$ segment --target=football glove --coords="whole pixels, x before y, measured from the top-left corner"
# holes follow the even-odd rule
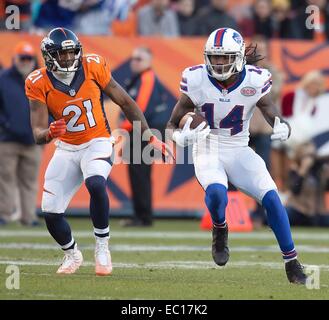
[[[174,157],[173,152],[169,145],[168,145],[160,140],[155,136],[154,135],[150,137],[149,144],[150,144],[156,149],[160,151],[161,151],[163,160],[164,161],[166,162],[166,159],[171,160],[168,158],[171,158],[175,160],[175,155]]]
[[[281,122],[281,121],[279,117],[275,117],[275,120],[273,128],[273,133],[271,136],[271,140],[279,140],[284,141],[288,139],[290,135],[290,131],[291,131],[289,124],[286,122]]]
[[[57,138],[65,134],[67,129],[66,124],[64,119],[60,119],[51,123],[49,127],[47,136],[47,140],[51,140],[52,139]]]
[[[209,125],[204,128],[204,127],[206,123],[204,122],[200,123],[195,129],[190,129],[190,125],[194,118],[190,117],[189,117],[186,122],[182,130],[178,130],[174,131],[173,136],[173,140],[179,145],[183,147],[194,143],[200,140],[206,139],[206,138],[209,134],[211,131]]]

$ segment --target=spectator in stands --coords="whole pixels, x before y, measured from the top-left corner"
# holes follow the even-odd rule
[[[246,18],[242,20],[239,26],[243,36],[247,37],[251,37],[255,35],[262,35],[267,38],[272,38],[274,35],[274,20],[272,16],[272,9],[270,0],[255,0],[254,4],[252,7],[252,14],[250,18]]]
[[[122,84],[128,92],[141,108],[151,128],[158,129],[163,135],[171,109],[167,102],[166,94],[163,86],[159,81],[152,68],[152,53],[147,47],[138,47],[133,51],[130,64],[131,74]],[[134,163],[133,154],[138,151],[142,153],[147,144],[145,141],[140,141],[140,136],[133,135],[132,126],[127,119],[121,124],[121,128],[130,132],[130,144],[124,147],[130,147],[129,174],[134,213],[134,218],[123,222],[123,226],[151,226],[153,221],[152,197],[151,182],[151,165],[146,163],[142,159],[140,164]],[[139,151],[136,146],[142,146]]]
[[[72,28],[75,16],[77,12],[81,6],[83,0],[68,1],[56,0],[45,0],[41,5],[38,12],[37,16],[34,22],[34,32],[48,32],[51,28],[59,27]]]
[[[272,3],[272,13],[274,20],[274,32],[273,37],[278,38],[284,39],[291,38],[292,36],[292,24],[293,14],[290,9],[290,4],[289,0],[273,0]]]
[[[111,25],[113,21],[117,19],[122,21],[127,19],[129,11],[136,0],[86,0],[82,2],[82,3],[74,19],[74,30],[79,33],[89,35],[102,35],[111,34]]]
[[[294,91],[286,93],[283,97],[281,105],[282,115],[288,119],[292,129],[291,135],[286,144],[272,145],[273,149],[272,154],[272,161],[273,165],[272,170],[273,177],[279,186],[280,190],[284,192],[287,190],[287,186],[289,165],[289,155],[296,146],[307,141],[310,137],[312,129],[311,127],[312,119],[316,114],[317,110],[316,102],[318,98],[325,90],[325,80],[320,71],[311,71],[304,76],[298,86]]]
[[[176,12],[169,8],[170,0],[152,0],[149,4],[141,8],[138,12],[138,31],[139,35],[144,36],[158,35],[162,36],[171,37],[175,37],[180,35],[179,26]]]
[[[195,0],[179,0],[176,8],[179,25],[180,32],[181,36],[192,36],[196,34],[197,22],[196,24],[195,17]]]
[[[227,0],[212,0],[210,5],[200,9],[196,16],[197,32],[196,30],[197,35],[208,35],[216,29],[223,27],[232,28],[238,31],[238,27],[236,22],[231,16],[226,13]]]
[[[307,4],[307,0],[290,0],[291,9],[294,11],[306,6]]]
[[[13,64],[10,68],[3,70],[0,76],[0,166],[0,223],[4,224],[11,220],[12,216],[17,209],[16,202],[16,190],[18,190],[21,213],[21,223],[25,225],[37,225],[36,210],[37,181],[41,152],[40,146],[35,145],[30,124],[29,104],[25,94],[24,84],[26,76],[36,67],[37,63],[35,50],[29,42],[21,42],[16,45],[13,60]]]
[[[294,152],[293,160],[290,167],[289,176],[289,195],[286,206],[291,226],[329,226],[329,214],[325,206],[325,198],[326,188],[328,184],[329,176],[329,165],[320,161],[317,161],[316,157],[315,146],[310,142],[298,145],[295,149]]]
[[[306,114],[310,116],[316,112],[316,106],[315,101],[318,96],[325,92],[325,79],[321,72],[314,70],[304,75],[298,87],[294,90],[285,94],[282,99],[282,116],[287,117],[297,116],[301,114]]]
[[[308,28],[306,24],[307,19],[309,18],[310,14],[306,12],[306,6],[304,6],[297,12],[297,16],[293,19],[292,26],[292,38],[299,39],[308,39],[320,42],[328,41],[329,37],[329,6],[326,0],[307,0],[307,5],[313,5],[317,6],[320,10],[320,15],[318,20],[316,16],[310,21],[315,24],[313,28]]]
[[[203,7],[208,6],[210,5],[211,1],[212,0],[196,0],[195,4],[196,10],[198,10]]]

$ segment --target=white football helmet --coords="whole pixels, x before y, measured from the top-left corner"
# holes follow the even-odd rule
[[[205,63],[207,67],[207,71],[210,76],[215,78],[220,81],[226,80],[234,74],[238,73],[242,71],[246,63],[245,56],[245,43],[242,37],[238,32],[233,29],[229,28],[221,28],[212,32],[209,36],[205,45],[204,54]],[[214,56],[224,56],[229,57],[229,64],[217,64],[213,65],[210,60],[210,56]]]

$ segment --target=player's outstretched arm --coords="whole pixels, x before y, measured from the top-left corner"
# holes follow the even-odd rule
[[[288,139],[291,133],[291,128],[288,122],[282,119],[278,109],[271,98],[269,94],[267,94],[257,101],[257,106],[261,111],[266,121],[270,124],[273,129],[273,133],[271,137],[272,140],[279,140],[283,141]]]
[[[108,84],[104,89],[104,93],[108,96],[121,108],[128,120],[132,123],[135,121],[141,121],[141,126],[142,132],[143,134],[145,130],[150,137],[153,135],[150,130],[144,115],[136,103],[122,87],[112,78]]]
[[[104,89],[104,93],[108,96],[121,108],[128,120],[132,123],[135,121],[140,121],[142,133],[146,140],[156,149],[160,150],[164,157],[170,157],[174,158],[173,153],[171,149],[168,145],[161,141],[157,139],[150,129],[144,115],[136,103],[122,87],[112,78],[108,84]]]

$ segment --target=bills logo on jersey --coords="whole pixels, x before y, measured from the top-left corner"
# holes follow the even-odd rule
[[[241,94],[248,97],[253,96],[256,94],[256,89],[251,87],[246,87],[242,88],[240,92],[241,92]]]
[[[241,45],[243,41],[241,36],[236,32],[234,32],[233,35],[233,39],[240,45]]]

